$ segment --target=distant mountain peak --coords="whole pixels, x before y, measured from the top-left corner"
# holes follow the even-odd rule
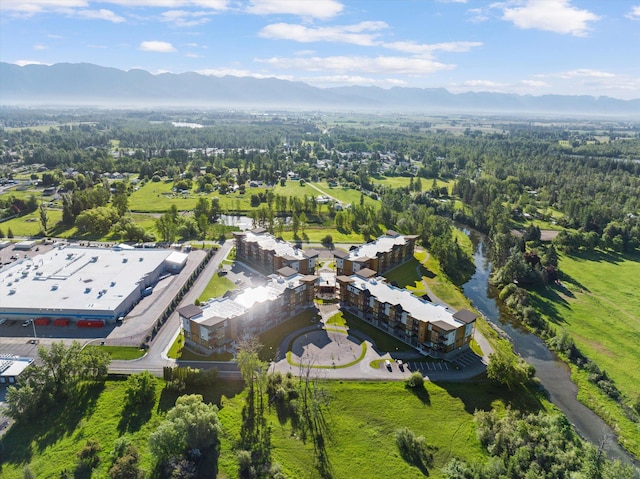
[[[266,107],[341,110],[373,110],[437,112],[500,113],[543,113],[568,115],[573,114],[599,116],[640,116],[640,99],[622,100],[605,96],[525,95],[485,92],[452,93],[443,88],[393,87],[387,90],[376,86],[358,86],[319,88],[298,81],[294,82],[280,79],[226,76],[220,77],[203,75],[195,72],[154,74],[142,69],[123,70],[86,63],[62,63],[51,65],[28,65],[22,66],[1,62],[0,67],[0,101],[5,105],[79,105],[154,106],[243,107]]]

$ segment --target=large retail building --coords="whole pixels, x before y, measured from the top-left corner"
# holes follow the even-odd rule
[[[0,317],[10,319],[33,319],[45,324],[65,324],[69,322],[88,321],[111,323],[124,316],[146,295],[150,294],[152,288],[163,275],[178,273],[187,262],[187,255],[174,250],[140,249],[118,245],[110,248],[81,247],[70,245],[55,246],[50,252],[22,259],[0,269]]]

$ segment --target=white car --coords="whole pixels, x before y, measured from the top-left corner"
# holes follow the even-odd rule
[[[0,318],[0,325],[4,324],[7,320],[6,318]]]
[[[34,320],[30,319],[27,319],[29,320],[25,320],[22,324],[23,327],[25,327],[29,326],[32,322]]]

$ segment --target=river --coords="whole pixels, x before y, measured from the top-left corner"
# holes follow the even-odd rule
[[[472,239],[474,250],[473,257],[476,269],[475,273],[468,282],[463,285],[464,294],[472,301],[475,308],[490,322],[496,325],[508,335],[516,352],[536,368],[536,375],[547,392],[549,398],[567,417],[573,424],[579,434],[597,446],[606,438],[605,449],[609,457],[621,460],[626,463],[633,463],[638,467],[640,463],[625,451],[616,440],[614,431],[597,415],[577,400],[577,386],[571,381],[569,367],[557,358],[540,338],[517,326],[502,317],[495,299],[489,296],[489,278],[492,266],[490,260],[486,236],[466,228],[459,228]]]

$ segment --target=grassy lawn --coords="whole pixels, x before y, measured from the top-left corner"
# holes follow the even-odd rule
[[[340,324],[340,322],[344,322],[348,329],[353,329],[361,332],[370,337],[373,341],[376,349],[383,352],[406,351],[415,351],[412,347],[388,334],[348,312],[341,312],[337,314],[342,316],[342,320],[336,318],[334,324]]]
[[[608,373],[624,396],[624,401],[629,404],[638,397],[640,346],[640,293],[632,285],[637,284],[640,267],[640,255],[628,256],[600,252],[573,256],[560,255],[559,268],[561,272],[562,287],[556,286],[532,292],[533,306],[549,321],[559,329],[564,328],[570,333],[579,349]],[[579,397],[605,418],[624,431],[622,414],[616,406],[601,394],[595,394],[590,383],[581,380]],[[631,430],[635,443],[635,453],[640,455],[640,435],[636,424]]]
[[[408,187],[412,178],[408,177],[396,176],[379,176],[377,177],[372,177],[372,183],[377,184],[381,184],[388,187],[393,188]],[[433,184],[433,179],[420,178],[422,186],[422,191],[426,191],[430,190]],[[447,187],[450,193],[453,181],[436,180],[438,188]],[[417,180],[414,177],[414,182]]]
[[[110,355],[112,360],[128,360],[137,359],[141,357],[145,354],[145,351],[136,347],[120,346],[100,346],[90,345],[85,348],[99,348],[104,351],[107,351]]]
[[[331,188],[325,180],[324,182],[311,183],[327,194],[346,204],[359,204],[361,195],[361,192],[351,188],[345,188],[340,186]],[[378,207],[380,203],[365,195],[364,198],[365,203],[374,205]]]
[[[14,236],[36,236],[40,233],[41,229],[39,210],[36,210],[35,212],[0,223],[0,230],[2,230],[6,236],[10,228]],[[62,219],[62,210],[47,209],[47,214],[49,219],[48,226],[49,230],[53,229],[53,226]]]
[[[362,234],[353,232],[351,233],[341,233],[334,228],[312,225],[314,226],[309,225],[305,230],[304,235],[300,230],[298,234],[303,243],[320,243],[327,234],[331,235],[334,243],[359,244],[363,243],[363,238]],[[292,231],[283,231],[283,239],[287,241],[294,242],[293,233]]]
[[[215,298],[224,295],[228,291],[236,289],[237,287],[234,283],[225,276],[219,276],[218,274],[214,274],[211,278],[209,282],[203,292],[198,299],[201,301],[205,301],[211,298]]]
[[[560,256],[559,266],[563,287],[555,287],[535,292],[535,306],[548,320],[569,332],[573,337],[578,347],[610,375],[620,389],[628,395],[632,393],[637,394],[640,381],[640,371],[638,367],[640,354],[640,291],[630,285],[637,284],[640,267],[640,256],[623,256],[601,253],[596,253],[588,256]]]
[[[140,453],[142,468],[149,472],[152,466],[148,443],[149,436],[157,427],[165,412],[175,403],[177,393],[164,390],[164,381],[157,380],[155,402],[149,405],[149,420],[133,422],[128,425],[121,423],[126,386],[125,378],[115,378],[106,382],[104,387],[89,388],[67,408],[61,407],[47,415],[43,415],[27,426],[21,425],[12,427],[3,438],[3,454],[0,466],[0,476],[4,479],[23,479],[23,467],[28,463],[36,478],[57,477],[66,469],[73,475],[78,453],[89,439],[96,439],[101,447],[100,462],[91,477],[106,477],[111,464],[110,455],[117,437],[127,434]],[[208,402],[219,404],[222,396],[233,397],[242,390],[242,383],[237,381],[219,381],[212,386],[197,392]],[[185,394],[194,393],[188,390]]]
[[[330,401],[326,416],[331,434],[325,445],[333,479],[386,478],[423,478],[422,473],[402,460],[395,443],[394,434],[398,428],[407,427],[418,435],[423,435],[427,443],[436,447],[434,465],[429,471],[431,478],[442,478],[440,470],[453,456],[472,461],[484,461],[487,457],[476,436],[472,415],[475,409],[495,408],[502,410],[508,405],[534,410],[548,405],[541,403],[527,392],[519,391],[510,393],[486,384],[426,384],[427,393],[419,396],[407,390],[402,382],[327,381],[322,384],[328,394]],[[286,477],[321,477],[315,472],[313,447],[309,442],[305,443],[292,433],[290,424],[279,420],[274,410],[267,415],[272,428],[273,461],[280,464]],[[219,464],[223,477],[237,477],[238,473],[232,444],[239,438],[241,423],[240,418],[245,394],[224,402],[220,414],[225,432]]]
[[[400,288],[405,288],[410,287],[416,290],[425,290],[422,284],[422,277],[428,272],[423,268],[422,268],[419,261],[414,258],[388,272],[384,275],[389,283],[395,281]],[[418,274],[418,268],[421,273],[422,274]]]
[[[291,318],[269,330],[262,333],[259,337],[259,342],[263,345],[262,349],[259,353],[261,359],[267,361],[272,361],[280,345],[282,339],[286,336],[298,330],[312,325],[312,319],[316,317],[316,311],[312,310],[307,310]]]
[[[306,195],[306,196],[310,198],[319,196],[320,194],[317,190],[305,184],[301,186],[298,181],[289,180],[284,184],[286,185],[281,187],[279,183],[274,186],[273,190],[274,194],[284,196],[288,196],[302,198]]]

